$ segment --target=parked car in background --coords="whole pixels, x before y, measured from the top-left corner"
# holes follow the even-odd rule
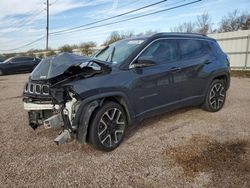
[[[164,33],[160,33],[149,37],[144,37],[121,40],[106,47],[91,58],[64,53],[48,59],[44,59],[34,70],[25,86],[23,95],[24,107],[28,112],[30,126],[35,129],[39,126],[43,125],[47,128],[63,127],[64,129],[54,141],[59,144],[63,143],[70,138],[76,138],[82,143],[88,142],[98,149],[108,151],[115,149],[122,141],[127,127],[134,122],[165,112],[188,106],[202,106],[206,111],[217,112],[223,107],[226,97],[226,92],[230,85],[230,66],[227,56],[221,49],[215,40],[206,36],[197,34]]]
[[[0,63],[6,60],[7,59],[1,56],[0,57]]]
[[[13,57],[8,59],[3,62],[0,63],[0,75],[6,74],[21,73],[28,72],[32,72],[33,69],[40,63],[41,59],[32,57],[24,57],[17,56],[19,57]]]

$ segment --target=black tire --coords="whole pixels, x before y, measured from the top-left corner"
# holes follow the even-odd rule
[[[127,126],[127,121],[126,114],[124,110],[120,104],[113,102],[107,102],[101,107],[96,110],[93,115],[88,134],[88,140],[96,149],[104,151],[111,151],[118,147],[122,141],[124,137],[125,133],[125,130]]]
[[[210,85],[207,92],[204,104],[203,105],[203,109],[210,112],[216,112],[220,110],[223,106],[225,102],[226,98],[226,89],[225,82],[222,80],[215,79]]]
[[[0,69],[0,76],[4,75],[3,71]]]

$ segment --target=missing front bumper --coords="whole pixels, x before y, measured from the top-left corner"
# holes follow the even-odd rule
[[[39,103],[33,103],[24,101],[24,109],[28,111],[29,119],[29,125],[34,129],[38,128],[38,127],[43,125],[45,129],[54,128],[62,128],[63,126],[63,130],[59,136],[54,140],[58,145],[64,143],[72,138],[75,138],[75,130],[72,126],[72,118],[74,118],[74,113],[76,109],[75,104],[77,104],[77,100],[73,99],[65,104],[61,105],[46,103],[47,104]]]
[[[60,128],[64,126],[64,124],[63,119],[61,114],[56,114],[52,116],[45,120],[44,121],[44,125],[45,129],[54,128]]]
[[[60,105],[46,104],[40,104],[32,103],[24,102],[24,110],[30,111],[35,110],[35,111],[42,110],[52,110],[61,108],[58,106]]]
[[[38,128],[39,126],[44,125],[45,122],[47,122],[45,128],[53,127],[57,127],[62,125],[62,121],[59,121],[59,120],[63,119],[58,116],[56,116],[57,117],[56,120],[58,121],[55,121],[55,118],[51,118],[53,117],[56,115],[61,115],[57,112],[60,107],[58,106],[60,105],[46,104],[40,104],[34,103],[24,102],[24,108],[27,112],[28,110],[28,115],[29,125],[34,129]],[[58,124],[58,125],[55,124],[59,123]]]

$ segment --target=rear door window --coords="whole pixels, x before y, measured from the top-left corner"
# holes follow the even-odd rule
[[[178,46],[176,40],[170,39],[163,39],[157,41],[152,44],[143,52],[141,56],[149,58],[155,61],[156,63],[163,64],[174,62],[178,59]]]
[[[22,57],[22,61],[28,61],[26,62],[33,61],[34,58],[28,57]]]
[[[181,54],[182,59],[187,59],[198,58],[203,56],[209,53],[210,49],[208,42],[204,40],[186,39],[179,39],[178,41],[179,43]]]
[[[12,59],[12,63],[21,63],[22,61],[22,57],[17,57]]]

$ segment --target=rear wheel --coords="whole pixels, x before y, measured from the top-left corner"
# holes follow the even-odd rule
[[[0,76],[3,75],[3,72],[0,68]]]
[[[203,108],[208,111],[212,112],[216,112],[220,110],[223,106],[225,102],[226,96],[226,92],[225,85],[224,81],[220,80],[214,80],[211,84],[208,90],[205,101],[203,105]]]
[[[114,149],[119,146],[119,145],[122,141],[124,137],[125,131],[127,124],[126,116],[125,112],[120,104],[113,102],[107,102],[93,114],[93,118],[91,123],[90,126],[88,137],[89,138],[89,142],[96,148],[100,150],[109,151],[113,150]]]

